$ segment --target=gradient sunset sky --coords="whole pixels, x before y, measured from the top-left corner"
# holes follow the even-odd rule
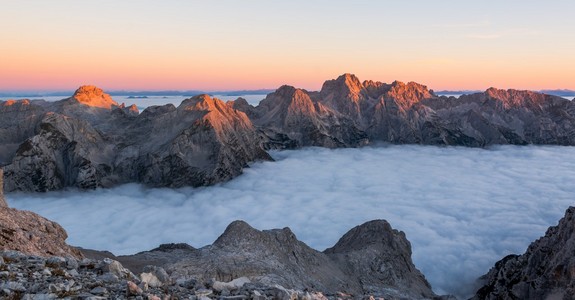
[[[433,89],[485,89],[489,87],[528,89],[575,88],[575,0],[537,1],[527,0],[471,1],[376,1],[292,0],[288,1],[258,0],[229,1],[141,0],[88,1],[78,0],[22,0],[3,2],[0,11],[0,91],[72,90],[83,84],[93,84],[108,90],[188,90],[222,90],[276,88],[283,84],[314,90],[320,89],[323,81],[347,72],[355,74],[362,80],[369,79],[386,82],[395,80],[420,82]]]

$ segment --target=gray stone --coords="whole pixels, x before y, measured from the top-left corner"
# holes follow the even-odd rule
[[[481,279],[483,285],[477,292],[473,299],[573,299],[575,292],[575,258],[575,207],[569,207],[557,226],[549,227],[545,235],[532,243],[523,255],[510,255],[497,262],[493,268]]]
[[[80,266],[79,265],[78,260],[70,257],[67,257],[66,260],[66,266],[69,270],[76,269]]]
[[[161,267],[155,266],[153,265],[149,265],[144,267],[143,272],[149,273],[153,274],[161,283],[169,282],[170,278],[166,271]]]
[[[56,299],[58,298],[56,294],[25,294],[24,296],[23,294],[22,300],[51,300]]]
[[[233,291],[241,288],[245,285],[243,284],[249,283],[251,282],[249,278],[245,277],[240,277],[228,282],[215,281],[212,285],[212,288],[216,291],[220,292],[224,290]]]
[[[53,257],[49,257],[46,261],[46,265],[52,268],[56,268],[65,267],[66,265],[66,259],[62,257],[51,256]]]
[[[108,294],[108,290],[106,288],[99,286],[100,287],[96,287],[90,290],[90,293],[96,295],[103,295]]]
[[[21,283],[12,281],[8,281],[1,284],[0,285],[0,289],[4,289],[12,291],[21,292],[27,291],[26,290],[26,288]]]
[[[110,273],[105,273],[105,274],[98,276],[98,279],[104,282],[109,283],[115,283],[120,281],[119,277],[114,274]]]

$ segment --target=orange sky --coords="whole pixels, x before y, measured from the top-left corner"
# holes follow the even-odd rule
[[[107,90],[152,90],[177,89],[219,90],[276,88],[284,83],[313,90],[319,89],[323,81],[347,72],[356,74],[361,80],[369,79],[390,82],[395,80],[420,82],[433,89],[485,89],[490,87],[530,89],[575,88],[575,76],[571,75],[575,69],[575,19],[571,16],[575,10],[575,1],[487,1],[471,4],[460,1],[442,1],[440,5],[421,0],[397,3],[382,1],[278,1],[185,1],[169,0],[160,2],[148,0],[104,1],[93,2],[69,0],[51,1],[9,1],[0,12],[0,37],[2,41],[0,63],[0,90],[69,90],[83,84],[95,84]]]

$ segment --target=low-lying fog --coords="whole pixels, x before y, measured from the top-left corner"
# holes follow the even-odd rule
[[[148,189],[136,184],[126,185],[111,189],[86,192],[65,191],[42,194],[11,194],[7,196],[9,204],[15,208],[31,210],[58,222],[68,231],[70,244],[88,248],[109,250],[116,254],[128,254],[151,249],[162,243],[185,242],[197,247],[212,243],[232,220],[242,219],[259,229],[290,227],[300,240],[319,250],[332,246],[347,230],[368,220],[387,219],[395,229],[404,231],[412,244],[414,264],[423,272],[437,293],[450,293],[463,297],[473,292],[473,282],[498,260],[511,253],[523,253],[530,242],[543,235],[548,226],[556,225],[568,206],[575,204],[575,147],[543,146],[504,146],[487,149],[475,149],[455,147],[409,146],[380,146],[357,149],[341,149],[335,150],[312,148],[294,151],[272,152],[276,162],[255,163],[241,176],[227,183],[208,188]]]

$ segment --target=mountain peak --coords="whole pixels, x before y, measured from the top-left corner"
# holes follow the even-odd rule
[[[388,97],[398,100],[407,105],[411,105],[420,101],[424,99],[431,98],[434,96],[429,90],[427,86],[414,82],[408,82],[407,84],[400,81],[394,81],[391,85],[390,89],[384,94]]]
[[[341,91],[345,91],[349,94],[357,95],[363,88],[363,86],[359,79],[353,74],[349,73],[341,74],[337,79],[333,80],[329,80],[325,82],[322,88],[322,92],[324,92],[324,89],[327,90],[335,89]]]
[[[213,98],[207,94],[201,94],[192,97],[183,101],[180,106],[186,110],[205,110],[210,111],[214,110],[216,106],[216,102],[219,101],[217,98]]]
[[[95,86],[89,85],[85,85],[78,88],[75,92],[72,98],[76,99],[78,102],[88,106],[95,107],[110,109],[114,106],[118,106],[118,103],[112,99],[110,95],[106,93],[101,89]]]
[[[405,243],[406,239],[403,232],[393,229],[387,221],[383,220],[373,220],[355,227],[349,231],[331,248],[325,252],[335,253],[365,248],[369,245],[385,244],[390,245],[396,243],[403,244],[402,246],[410,251],[410,245]]]
[[[214,242],[214,245],[220,246],[235,245],[242,243],[246,240],[253,239],[261,234],[261,232],[251,226],[246,222],[242,220],[236,220],[229,224],[222,235]]]

